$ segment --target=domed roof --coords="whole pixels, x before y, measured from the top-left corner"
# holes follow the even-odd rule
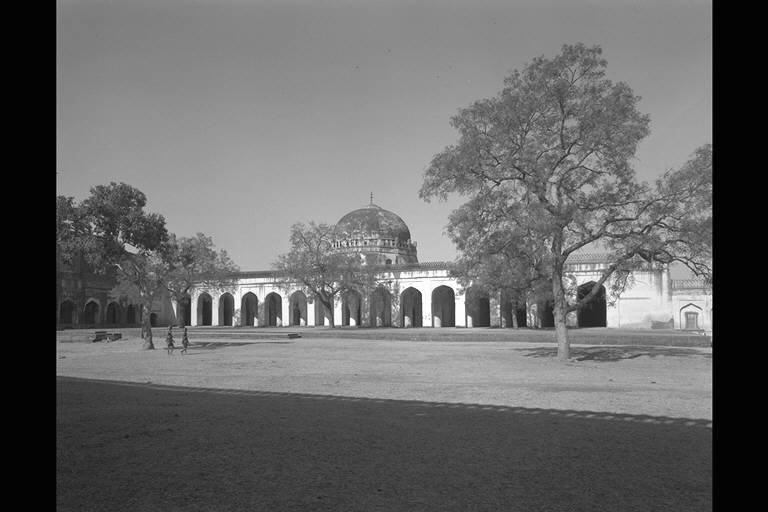
[[[357,209],[346,214],[336,223],[335,233],[338,238],[351,238],[368,235],[377,235],[382,238],[394,238],[404,241],[410,240],[411,236],[409,229],[403,220],[396,214],[371,203],[362,208]]]

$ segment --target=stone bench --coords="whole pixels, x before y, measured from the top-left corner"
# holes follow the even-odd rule
[[[122,333],[103,331],[95,331],[95,338],[91,341],[96,342],[105,340],[110,341],[114,341],[122,338]]]

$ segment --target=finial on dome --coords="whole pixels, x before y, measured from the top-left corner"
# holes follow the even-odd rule
[[[370,195],[370,204],[373,205],[373,192],[371,192]]]

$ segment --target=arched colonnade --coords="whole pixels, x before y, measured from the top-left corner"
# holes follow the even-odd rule
[[[191,299],[190,308],[193,312],[191,326],[262,326],[269,327],[330,325],[331,314],[336,326],[389,327],[553,327],[552,303],[525,304],[507,300],[504,296],[494,297],[470,287],[463,291],[451,283],[431,282],[426,287],[423,281],[416,285],[407,286],[408,282],[401,282],[399,289],[392,290],[380,285],[366,296],[356,291],[348,291],[335,297],[333,312],[327,311],[320,301],[298,290],[290,291],[263,286],[256,288],[243,287],[235,291],[227,291],[216,294],[209,291],[200,292]],[[603,288],[594,306],[578,314],[581,325],[588,326],[605,326],[605,293]],[[579,288],[580,296],[588,291],[588,283]]]

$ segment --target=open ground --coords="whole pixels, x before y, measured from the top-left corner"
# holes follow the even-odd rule
[[[166,355],[158,329],[158,351],[141,351],[141,341],[133,336],[111,343],[57,343],[57,510],[708,510],[711,506],[712,348],[648,346],[574,345],[572,361],[557,362],[553,343],[476,341],[415,342],[332,338],[264,339],[254,342],[194,339],[188,355]]]

